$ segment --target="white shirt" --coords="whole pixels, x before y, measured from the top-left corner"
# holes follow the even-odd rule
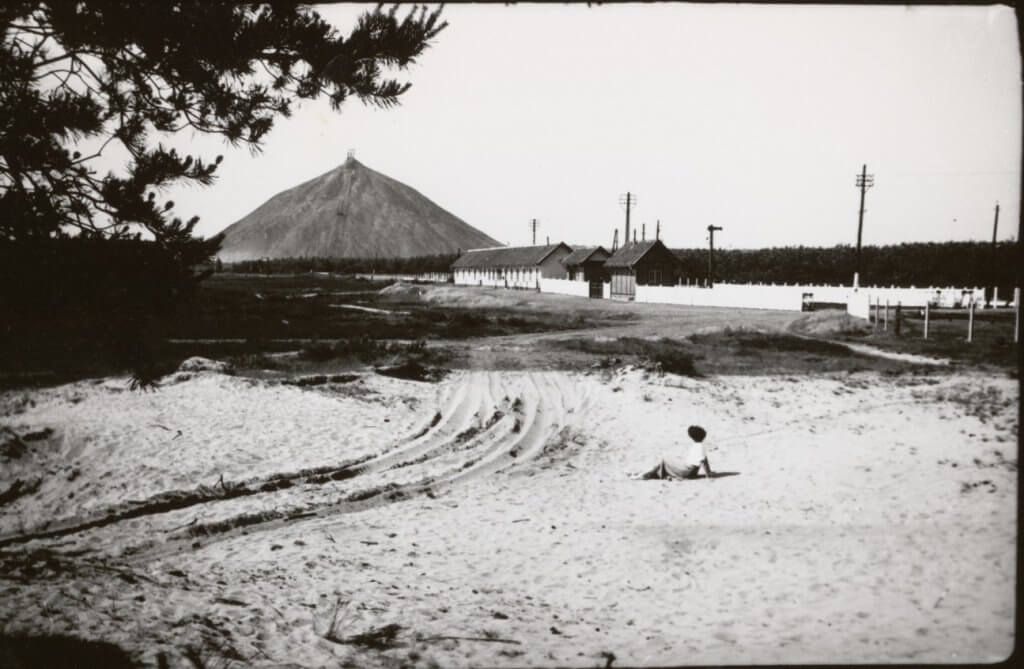
[[[690,448],[685,462],[686,466],[700,466],[707,457],[706,447],[704,442],[693,442]]]

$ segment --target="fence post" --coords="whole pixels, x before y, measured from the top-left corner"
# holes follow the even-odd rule
[[[889,306],[889,301],[888,298],[885,302],[884,315],[883,326],[883,330],[886,331],[888,330]]]
[[[973,339],[975,304],[974,297],[972,293],[968,309],[968,323],[967,342],[971,343]]]
[[[895,309],[895,320],[894,331],[895,335],[899,336],[901,329],[901,302],[898,300]]]
[[[928,339],[929,317],[929,311],[930,307],[928,302],[926,302],[924,310],[924,318],[923,335],[923,339]]]
[[[1015,287],[1014,292],[1014,343],[1018,343],[1019,339],[1020,319],[1020,287]]]

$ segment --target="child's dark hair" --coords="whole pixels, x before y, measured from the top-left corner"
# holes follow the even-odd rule
[[[706,438],[706,432],[701,426],[693,425],[688,428],[687,432],[691,439],[697,442],[701,442]]]

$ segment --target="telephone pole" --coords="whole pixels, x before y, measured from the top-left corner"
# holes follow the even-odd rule
[[[708,225],[707,229],[709,233],[709,248],[708,271],[708,277],[707,281],[708,287],[713,287],[714,267],[713,261],[714,247],[714,232],[723,230],[721,226]]]
[[[854,278],[854,288],[856,291],[859,287],[859,278],[861,266],[861,256],[862,234],[865,194],[867,189],[873,186],[874,175],[868,175],[866,171],[866,163],[862,168],[862,173],[857,176],[856,185],[860,190],[860,203],[858,225],[856,260]]]
[[[632,207],[636,206],[637,200],[637,195],[627,192],[628,193],[619,196],[619,203],[625,207],[626,216],[625,225],[624,244],[628,244],[630,241],[630,212]]]
[[[998,280],[997,261],[997,236],[999,213],[1000,207],[997,201],[995,206],[991,252],[990,273],[991,286],[986,292],[986,301],[989,306],[995,306],[993,303],[996,299],[995,293]]]
[[[656,223],[656,235],[655,239],[660,241],[660,219],[658,219]]]
[[[643,223],[642,226],[641,241],[645,241],[646,239],[646,223]]]
[[[612,253],[618,250],[618,232],[619,232],[618,228],[615,228],[614,231],[612,246]]]
[[[538,221],[534,217],[529,224],[531,228],[532,232],[532,244],[536,246],[536,233],[538,225]]]

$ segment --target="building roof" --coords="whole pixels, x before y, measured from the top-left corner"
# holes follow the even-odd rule
[[[630,242],[619,248],[605,263],[605,268],[626,267],[632,267],[644,257],[650,250],[656,246],[665,246],[658,240],[647,240],[649,241]],[[671,256],[675,258],[666,248],[666,252]]]
[[[600,251],[604,254],[605,258],[610,257],[611,254],[601,246],[595,247],[580,247],[575,249],[565,258],[561,261],[563,265],[568,266],[579,265],[591,259],[594,254]],[[602,260],[600,257],[593,260]]]
[[[562,242],[554,245],[519,247],[502,247],[468,251],[458,258],[452,265],[452,269],[490,268],[508,266],[535,266],[541,264],[551,253],[562,247],[571,253],[572,249]]]

